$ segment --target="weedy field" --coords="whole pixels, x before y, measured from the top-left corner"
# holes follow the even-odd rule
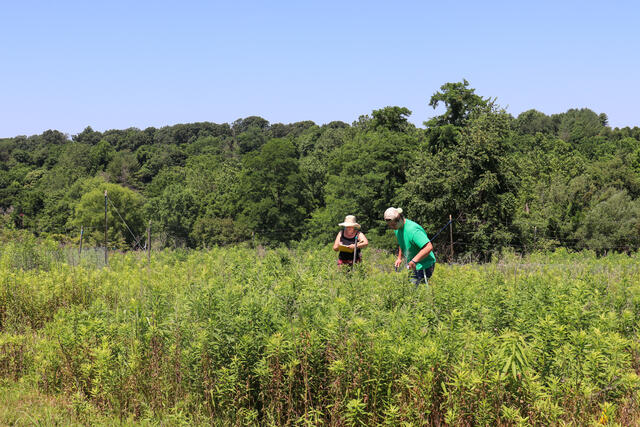
[[[0,393],[10,397],[0,404],[0,424],[31,423],[27,411],[64,424],[239,425],[633,425],[640,423],[640,341],[640,258],[638,254],[597,257],[590,253],[571,254],[564,251],[520,257],[509,254],[490,264],[438,265],[429,286],[414,287],[403,272],[393,272],[393,255],[369,249],[364,253],[365,262],[353,271],[338,271],[331,249],[279,249],[223,248],[204,251],[169,251],[154,253],[149,266],[143,253],[112,254],[109,269],[90,262],[67,263],[65,252],[45,243],[14,242],[2,245],[0,257]]]

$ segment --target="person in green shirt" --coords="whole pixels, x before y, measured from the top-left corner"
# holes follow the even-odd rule
[[[424,282],[426,284],[433,273],[435,267],[436,259],[433,250],[433,246],[428,237],[426,232],[422,226],[411,220],[406,218],[402,215],[403,209],[391,207],[384,212],[384,218],[389,228],[393,229],[399,245],[399,249],[398,256],[395,262],[396,269],[402,264],[403,255],[407,261],[407,266],[411,271],[411,281],[416,284]]]

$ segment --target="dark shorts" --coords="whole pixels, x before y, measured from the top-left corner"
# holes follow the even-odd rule
[[[344,260],[339,258],[338,259],[338,265],[352,265],[353,263],[353,259]],[[361,257],[360,257],[356,259],[356,263],[362,262],[361,261]]]
[[[426,269],[420,270],[415,270],[410,272],[410,279],[412,283],[416,284],[423,283],[427,284],[434,271],[435,265],[434,263],[432,266]]]

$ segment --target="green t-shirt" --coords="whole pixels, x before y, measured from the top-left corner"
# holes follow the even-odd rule
[[[404,224],[402,228],[394,231],[400,247],[408,262],[427,244],[430,242],[426,232],[419,224],[408,219],[404,219]],[[416,264],[416,269],[421,270],[426,269],[435,264],[436,259],[432,250],[429,255]]]

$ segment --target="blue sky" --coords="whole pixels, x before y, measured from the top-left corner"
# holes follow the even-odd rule
[[[90,126],[95,130],[156,127],[197,121],[228,122],[255,114],[273,123],[312,120],[320,125],[337,119],[348,123],[387,105],[407,106],[413,113],[410,120],[418,125],[439,112],[428,106],[429,98],[442,84],[467,79],[478,95],[497,98],[497,103],[515,116],[531,108],[550,114],[583,107],[608,115],[611,127],[640,126],[637,102],[640,98],[640,7],[631,1],[540,1],[536,2],[496,1],[322,1],[130,1],[113,0],[108,2],[23,0],[14,2],[4,1],[0,9],[0,137],[37,134],[51,128],[73,135]]]

